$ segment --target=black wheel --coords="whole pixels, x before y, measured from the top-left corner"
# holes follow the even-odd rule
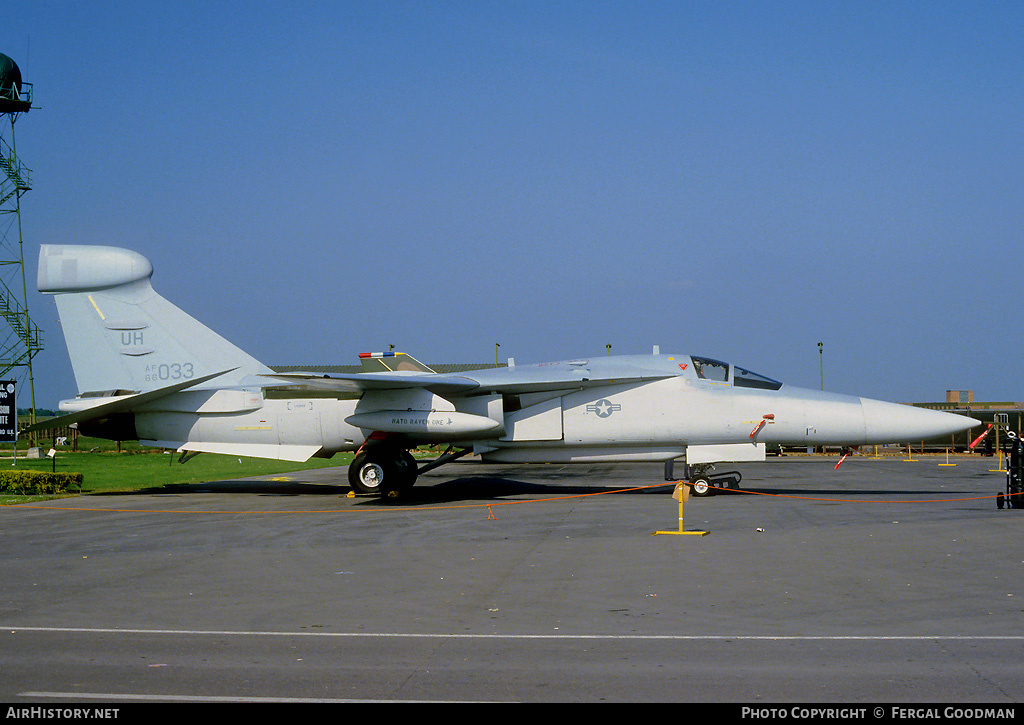
[[[418,473],[417,463],[411,453],[407,450],[401,450],[394,462],[394,469],[389,478],[386,479],[381,489],[381,495],[386,501],[395,502],[403,498],[415,483]]]
[[[351,488],[358,493],[366,495],[381,495],[390,500],[397,499],[414,484],[417,474],[417,467],[414,459],[408,451],[403,449],[391,450],[375,450],[371,449],[360,453],[354,458],[348,469],[348,477]]]
[[[399,462],[401,470],[400,472],[403,478],[408,479],[407,487],[414,484],[418,474],[418,464],[410,451],[402,449]]]
[[[1004,505],[1004,497],[1003,493],[998,493],[996,497],[996,504],[998,509],[1003,509]]]
[[[690,482],[692,494],[697,497],[704,497],[713,495],[713,491],[708,480],[701,477]]]
[[[371,458],[368,451],[364,451],[355,456],[348,470],[348,477],[351,488],[358,493],[372,495],[380,493],[383,484],[388,475],[386,463],[376,457]]]

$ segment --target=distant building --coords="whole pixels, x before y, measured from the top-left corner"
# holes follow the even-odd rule
[[[969,390],[946,390],[946,403],[973,403],[973,391]]]

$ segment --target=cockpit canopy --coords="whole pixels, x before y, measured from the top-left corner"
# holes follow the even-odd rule
[[[736,387],[741,387],[774,390],[782,388],[782,383],[767,377],[740,367],[709,358],[690,356],[695,372],[699,378],[715,382],[727,383],[731,382]]]

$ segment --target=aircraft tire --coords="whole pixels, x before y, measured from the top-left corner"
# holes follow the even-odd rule
[[[410,487],[414,484],[418,475],[418,466],[415,459],[410,451],[403,449],[400,454],[400,461],[401,475],[406,482],[404,486]]]
[[[1004,493],[998,493],[996,497],[996,504],[998,509],[1003,509],[1004,505]]]
[[[392,503],[397,502],[405,497],[414,484],[418,474],[416,461],[409,451],[403,449],[397,454],[390,477],[386,479],[381,489],[382,498],[386,501]]]
[[[414,484],[417,474],[416,462],[406,449],[395,451],[364,451],[355,456],[347,471],[350,487],[358,493],[366,495],[381,495],[390,501],[399,498]]]
[[[348,476],[350,487],[357,493],[368,495],[380,494],[382,484],[387,476],[386,467],[380,461],[372,459],[365,451],[356,455],[348,469]]]
[[[710,485],[709,481],[705,478],[698,478],[690,482],[691,492],[695,497],[704,497],[713,495],[714,492]]]

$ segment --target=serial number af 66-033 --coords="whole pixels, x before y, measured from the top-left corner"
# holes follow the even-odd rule
[[[454,374],[437,373],[404,353],[360,353],[363,373],[333,374],[273,371],[156,293],[151,286],[152,265],[138,253],[113,247],[43,245],[39,253],[38,289],[55,297],[80,395],[60,405],[66,416],[36,424],[35,429],[74,424],[87,425],[91,433],[189,453],[206,452],[297,460],[355,450],[348,483],[359,493],[398,498],[414,484],[419,473],[471,453],[489,462],[683,461],[697,494],[709,492],[702,473],[714,463],[764,460],[766,445],[851,446],[935,439],[968,429],[977,422],[967,417],[857,397],[796,388],[750,370],[708,357],[684,354],[607,356],[467,371]],[[419,464],[408,451],[423,444],[443,444],[447,450],[435,460]]]
[[[191,362],[162,363],[149,365],[146,368],[146,379],[151,382],[164,381],[172,381],[189,380],[195,376],[195,365]]]

